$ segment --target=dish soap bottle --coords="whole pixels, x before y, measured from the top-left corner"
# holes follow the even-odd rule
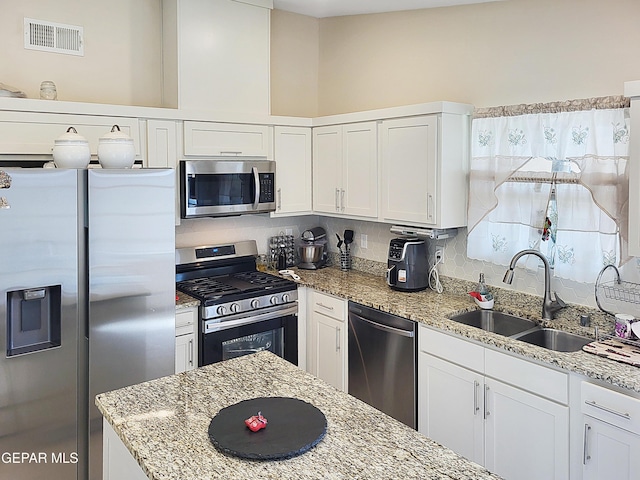
[[[479,274],[479,279],[476,291],[481,295],[482,301],[489,301],[493,299],[492,295],[489,291],[486,285],[484,276],[483,272]]]

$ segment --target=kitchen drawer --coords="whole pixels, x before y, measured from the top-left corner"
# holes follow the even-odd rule
[[[581,382],[581,403],[582,413],[594,417],[611,424],[634,433],[640,434],[640,399],[625,395],[603,387],[587,382]]]
[[[313,311],[330,317],[340,321],[345,321],[345,300],[337,297],[315,291],[312,291],[312,295],[311,302]]]
[[[176,332],[176,336],[194,333],[195,329],[195,325],[197,321],[197,309],[189,309],[188,310],[178,311],[175,316]]]
[[[455,337],[451,335],[435,331],[421,325],[418,335],[419,351],[438,357],[464,367],[478,372],[482,372],[484,368],[484,347]]]
[[[548,368],[537,364],[502,353],[487,349],[485,353],[485,375],[499,380],[503,382],[528,391],[532,393],[566,405],[568,401],[568,374]]]

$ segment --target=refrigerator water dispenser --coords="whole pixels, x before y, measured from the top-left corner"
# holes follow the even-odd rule
[[[61,285],[50,286],[11,291],[7,292],[7,357],[58,347],[61,345]]]

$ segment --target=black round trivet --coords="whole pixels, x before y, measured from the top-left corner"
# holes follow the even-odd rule
[[[318,444],[326,433],[327,421],[323,413],[313,405],[298,399],[283,397],[261,397],[243,401],[221,409],[211,421],[208,430],[210,440],[215,447],[226,454],[250,459],[267,460],[288,458],[302,454]],[[267,427],[254,433],[245,425],[244,420],[258,414],[259,410],[268,422]]]

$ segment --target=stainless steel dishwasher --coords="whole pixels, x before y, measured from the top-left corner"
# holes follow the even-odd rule
[[[348,360],[348,390],[350,394],[415,429],[417,425],[417,328],[416,322],[355,303],[349,301]]]

